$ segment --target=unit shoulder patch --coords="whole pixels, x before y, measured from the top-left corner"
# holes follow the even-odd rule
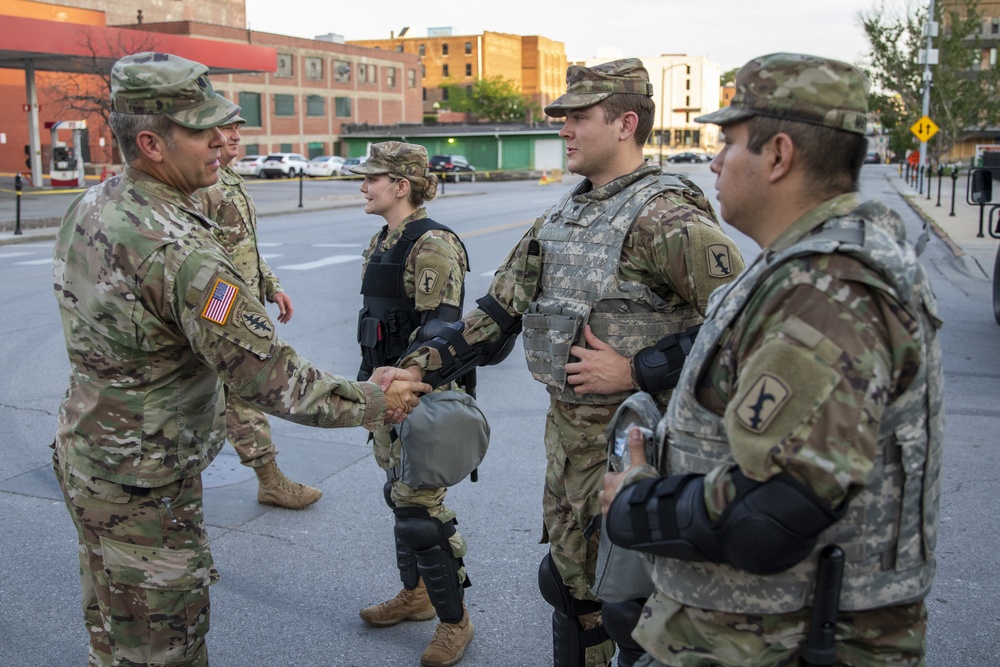
[[[737,419],[747,429],[758,434],[763,433],[792,396],[792,391],[786,382],[774,374],[765,372],[761,374],[744,396],[736,410]]]
[[[729,247],[724,244],[710,244],[706,248],[709,275],[718,278],[724,278],[732,275],[732,267]]]

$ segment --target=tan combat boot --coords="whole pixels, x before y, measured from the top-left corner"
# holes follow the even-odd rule
[[[458,624],[440,622],[429,645],[421,657],[421,664],[427,667],[450,667],[457,664],[462,658],[465,650],[473,638],[474,634],[474,629],[467,611],[463,607],[463,617]]]
[[[276,461],[272,460],[265,465],[254,469],[258,479],[258,502],[262,504],[271,505],[291,509],[302,509],[318,501],[323,494],[319,489],[290,481],[277,466]]]
[[[360,611],[360,616],[366,624],[375,627],[387,627],[395,625],[405,620],[420,621],[430,620],[436,616],[435,610],[428,596],[424,582],[420,578],[417,588],[412,590],[404,589],[393,598],[385,602],[365,608]]]

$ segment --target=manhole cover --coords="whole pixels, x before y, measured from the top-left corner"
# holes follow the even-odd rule
[[[203,486],[207,488],[213,488],[236,484],[254,478],[255,474],[252,468],[242,465],[238,455],[227,450],[223,450],[202,474]]]

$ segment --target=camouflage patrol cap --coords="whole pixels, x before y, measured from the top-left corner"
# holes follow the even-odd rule
[[[216,127],[224,124],[239,113],[240,107],[215,92],[207,76],[207,66],[171,54],[146,52],[127,56],[116,62],[111,71],[111,109],[115,112],[132,115],[163,115],[181,126],[198,130]]]
[[[566,78],[567,92],[543,109],[546,114],[555,117],[564,117],[568,110],[588,107],[598,103],[615,93],[633,93],[652,97],[654,91],[647,72],[640,59],[628,58],[589,67],[573,65],[568,68]]]
[[[754,58],[740,69],[735,80],[736,93],[729,107],[695,118],[696,122],[723,125],[758,115],[821,125],[848,132],[862,134],[866,131],[869,81],[860,70],[844,62],[810,55],[785,53],[777,53]]]
[[[406,177],[425,177],[428,172],[428,155],[425,146],[395,141],[388,141],[371,145],[370,156],[359,165],[349,168],[354,173],[371,175],[388,174]]]

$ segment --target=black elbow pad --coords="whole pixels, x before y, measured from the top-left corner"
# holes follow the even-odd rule
[[[807,486],[786,474],[779,475],[763,483],[753,482],[738,470],[732,473],[739,493],[716,522],[709,521],[704,498],[704,477],[700,475],[682,475],[646,480],[622,490],[612,504],[606,523],[611,541],[621,546],[662,556],[684,560],[724,563],[757,575],[773,574],[791,568],[811,553],[821,532],[844,516],[847,503],[833,511]]]
[[[672,389],[676,386],[687,355],[689,354],[701,325],[696,325],[683,332],[666,336],[653,346],[639,351],[633,358],[635,376],[641,390],[654,394]]]

